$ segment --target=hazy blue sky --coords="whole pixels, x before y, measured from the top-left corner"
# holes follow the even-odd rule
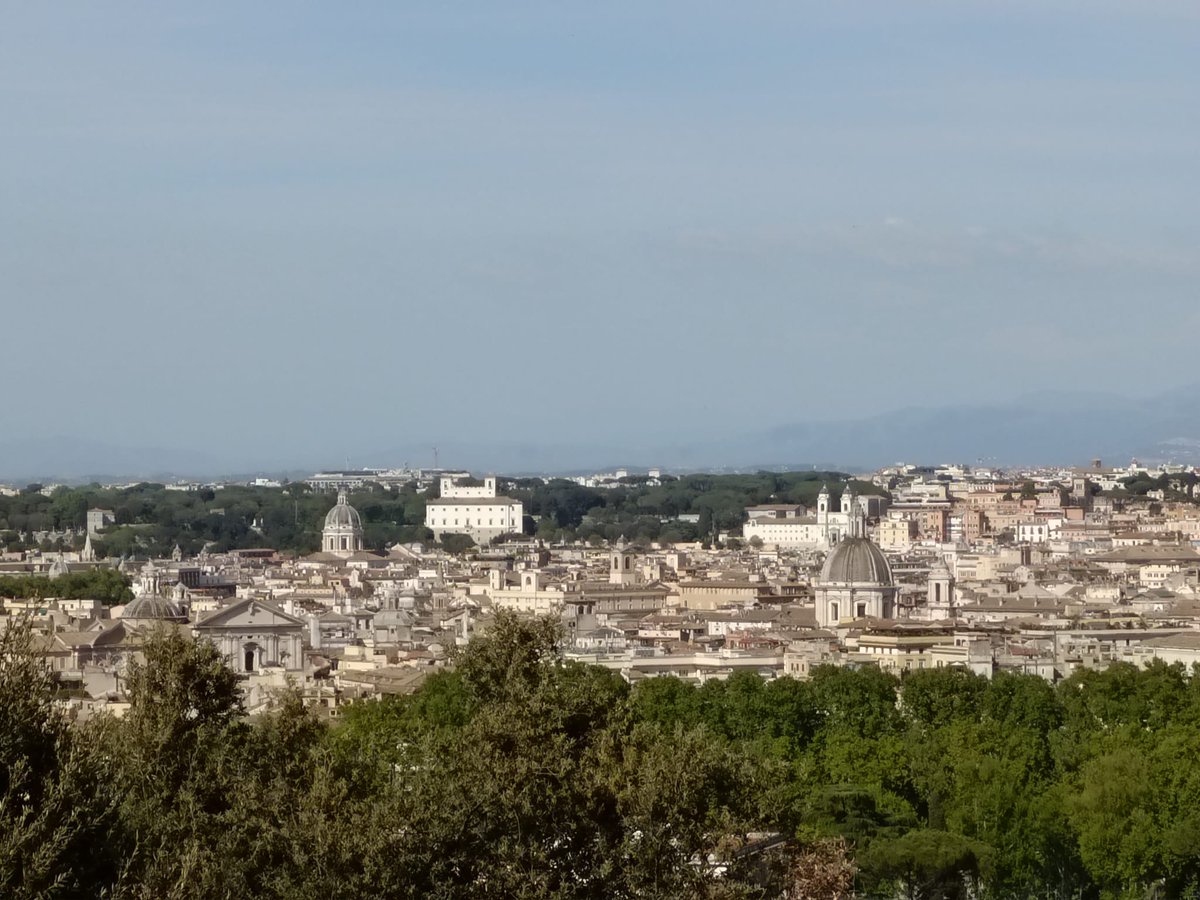
[[[1200,7],[1194,2],[930,2],[276,3],[0,3],[0,285],[5,383],[0,440],[80,434],[124,445],[197,446],[252,460],[334,460],[413,442],[679,439],[819,417],[844,418],[914,403],[1006,398],[1040,388],[1139,391],[1199,380],[1195,348],[1200,337]]]

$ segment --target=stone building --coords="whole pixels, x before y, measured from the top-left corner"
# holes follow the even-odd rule
[[[289,671],[301,670],[304,664],[303,643],[306,628],[305,621],[289,615],[271,604],[252,598],[246,598],[214,612],[192,626],[195,635],[209,640],[227,660],[232,669],[240,673],[251,673],[270,668]]]

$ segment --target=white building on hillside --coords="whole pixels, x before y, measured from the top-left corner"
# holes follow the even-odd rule
[[[440,478],[440,498],[428,501],[426,509],[426,526],[433,531],[436,539],[440,540],[444,534],[466,534],[480,545],[488,544],[500,535],[521,532],[523,525],[523,503],[512,498],[497,495],[495,477],[486,477],[481,484],[462,484],[453,475]]]

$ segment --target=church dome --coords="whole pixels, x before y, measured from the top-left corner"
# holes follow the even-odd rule
[[[324,529],[342,529],[361,530],[362,526],[359,514],[355,508],[349,505],[345,492],[340,492],[336,503],[326,516]]]
[[[150,620],[183,621],[187,618],[181,608],[173,601],[164,597],[153,595],[144,595],[135,599],[125,606],[121,614],[121,619],[132,620]]]
[[[851,537],[837,544],[827,557],[821,570],[820,583],[829,583],[880,586],[893,586],[893,580],[890,567],[883,553],[870,539],[863,537]]]

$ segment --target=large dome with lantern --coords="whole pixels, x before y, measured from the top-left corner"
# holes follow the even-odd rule
[[[820,582],[826,584],[850,584],[868,586],[892,586],[894,582],[888,561],[878,546],[867,537],[853,537],[840,541],[828,554],[820,574]]]
[[[322,550],[329,553],[349,555],[363,550],[363,532],[361,518],[357,510],[349,504],[346,493],[340,491],[337,501],[327,514],[322,532]]]

